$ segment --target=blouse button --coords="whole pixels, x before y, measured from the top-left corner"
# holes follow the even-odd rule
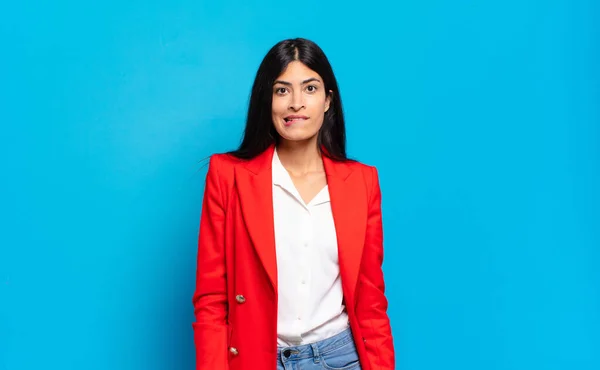
[[[236,301],[241,304],[245,302],[246,300],[244,296],[242,295],[236,295]]]
[[[238,348],[232,347],[231,346],[229,350],[232,355],[237,356],[239,353],[237,349]]]

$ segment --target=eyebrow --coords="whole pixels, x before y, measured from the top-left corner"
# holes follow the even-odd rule
[[[317,78],[313,77],[302,81],[302,85],[306,84],[310,82],[322,82]],[[291,86],[292,84],[289,82],[281,80],[277,80],[274,82],[274,86],[276,84],[282,84],[287,86]]]

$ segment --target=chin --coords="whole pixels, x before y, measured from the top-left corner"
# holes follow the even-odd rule
[[[316,137],[317,133],[313,133],[315,134],[305,134],[285,135],[280,135],[282,139],[283,140],[293,142],[297,142],[308,141]]]

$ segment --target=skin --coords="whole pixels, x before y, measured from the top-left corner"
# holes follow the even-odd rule
[[[325,112],[329,109],[331,95],[326,93],[322,77],[299,61],[292,61],[276,80],[273,86],[272,103],[272,120],[275,128],[281,138],[277,151],[280,159],[305,203],[309,203],[327,183],[321,155],[317,143],[318,133],[322,126]],[[302,116],[303,118],[286,121],[290,116]]]

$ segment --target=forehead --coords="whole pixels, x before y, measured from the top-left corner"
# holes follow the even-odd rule
[[[309,78],[317,78],[320,80],[322,80],[319,74],[313,70],[307,67],[306,65],[299,61],[294,61],[289,63],[285,69],[277,78],[277,80],[282,80],[290,82],[300,82]]]

